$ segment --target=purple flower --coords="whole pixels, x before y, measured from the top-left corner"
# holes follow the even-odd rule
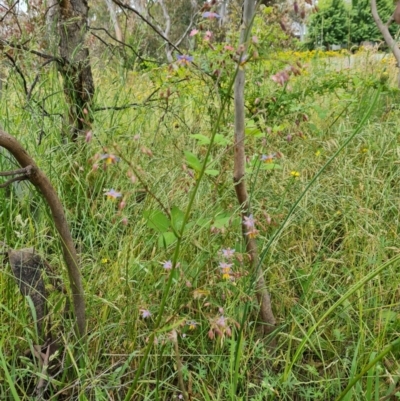
[[[193,56],[185,55],[179,55],[177,56],[178,64],[185,65],[189,65],[192,61],[193,63]]]
[[[228,249],[222,249],[223,258],[224,257],[228,259],[231,259],[233,256],[235,252],[235,250],[230,248],[226,248]]]
[[[246,234],[249,238],[253,238],[258,237],[256,236],[260,233],[259,232],[255,227],[251,227],[249,232],[246,233]]]
[[[117,163],[120,159],[116,156],[111,154],[103,154],[101,155],[100,156],[100,160],[105,160],[106,162],[106,164],[113,164]]]
[[[110,189],[109,191],[104,194],[106,195],[108,199],[116,199],[123,196],[122,195],[122,194],[118,192],[113,189]]]
[[[220,316],[218,319],[217,317],[216,324],[222,328],[225,328],[226,326],[226,321],[224,316]]]
[[[171,270],[172,268],[172,264],[171,260],[167,260],[169,261],[165,261],[163,264],[163,268],[167,270]]]
[[[146,309],[140,309],[141,315],[142,313],[142,318],[145,319],[151,317],[151,315],[152,315],[150,311]]]
[[[231,279],[232,269],[231,271],[232,264],[227,263],[223,262],[220,262],[219,265],[221,269],[222,278],[225,279]]]
[[[93,134],[91,130],[90,130],[86,133],[85,140],[88,143],[92,140]]]
[[[287,71],[283,70],[283,71],[278,72],[274,75],[271,76],[271,79],[282,86],[290,79],[289,75]]]
[[[272,163],[273,159],[276,157],[276,153],[272,153],[274,154],[264,155],[262,155],[261,158],[262,161],[266,163]]]
[[[247,228],[252,229],[254,228],[255,222],[253,215],[252,214],[248,216],[244,216],[244,221],[243,223]]]
[[[195,330],[198,324],[196,321],[192,320],[191,321],[187,321],[186,323],[189,327],[189,330]]]
[[[222,17],[218,14],[214,12],[212,12],[206,11],[208,12],[204,12],[202,15],[203,18],[213,19],[216,18],[218,19]]]

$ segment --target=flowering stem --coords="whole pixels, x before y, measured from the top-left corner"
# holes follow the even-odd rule
[[[230,100],[230,95],[240,66],[238,65],[232,78],[225,94],[222,99],[222,103],[218,113],[216,121],[212,129],[211,134],[210,143],[209,143],[202,167],[198,175],[195,186],[190,196],[189,200],[183,220],[181,230],[177,233],[179,233],[172,260],[172,270],[176,267],[179,256],[181,243],[182,243],[185,227],[188,222],[199,187],[207,167],[208,161],[216,135],[219,131],[223,115],[226,107]],[[130,401],[135,390],[148,356],[153,345],[156,332],[160,326],[162,318],[164,314],[167,299],[170,292],[173,280],[173,274],[170,272],[160,304],[159,311],[154,326],[154,330],[151,334],[143,356],[138,368],[131,386],[124,400],[126,401]]]

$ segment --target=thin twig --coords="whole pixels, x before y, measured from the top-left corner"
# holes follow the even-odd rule
[[[137,57],[142,61],[154,62],[153,61],[153,60],[144,59],[139,53],[137,53],[135,49],[130,45],[119,40],[109,33],[105,28],[91,27],[88,29],[93,30],[104,31],[109,37],[118,43],[124,46],[129,48],[135,55]]]
[[[12,48],[25,51],[38,56],[45,59],[56,59],[58,63],[62,65],[66,64],[66,60],[65,60],[61,58],[57,58],[51,55],[50,55],[30,49],[24,45],[16,44],[8,41],[4,39],[0,38],[0,50],[3,50],[4,45],[6,45]]]
[[[27,94],[27,100],[29,101],[30,99],[34,88],[38,82],[40,77],[40,71],[39,71],[34,80]],[[46,60],[40,67],[40,70],[47,65],[54,61],[59,61],[55,58],[54,58]]]
[[[180,54],[182,54],[181,50],[175,45],[161,32],[159,30],[155,25],[146,18],[138,11],[132,7],[119,1],[120,0],[113,0],[113,2],[123,8],[127,9],[132,12],[134,13],[148,25],[166,42]]]
[[[4,22],[3,21],[9,13],[11,13],[13,8],[19,3],[19,0],[16,0],[14,4],[8,9],[4,15],[0,20],[0,22]]]
[[[12,178],[1,184],[0,183],[0,188],[5,188],[14,182],[18,182],[21,181],[30,179],[26,176],[18,176],[20,177],[16,177]]]
[[[24,75],[21,70],[16,63],[13,57],[7,53],[4,53],[6,57],[10,60],[17,72],[20,76],[23,82],[24,91],[26,95],[28,94],[27,83]]]

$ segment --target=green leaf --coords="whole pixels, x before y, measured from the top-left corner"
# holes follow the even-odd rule
[[[211,176],[215,176],[219,175],[219,171],[217,170],[209,169],[211,170],[206,170],[205,172],[206,174]]]
[[[192,137],[198,141],[201,145],[206,145],[210,143],[210,138],[207,137],[201,134],[194,134],[190,136]]]
[[[227,216],[225,216],[217,218],[212,224],[215,227],[219,229],[221,229],[227,226],[228,225],[231,218],[231,216],[229,215]]]
[[[156,230],[161,233],[166,232],[170,226],[170,221],[166,215],[165,217],[165,214],[159,210],[148,210],[143,212],[143,216],[146,220],[148,227]]]
[[[202,167],[202,165],[199,159],[193,153],[186,151],[184,152],[186,160],[189,166],[195,170],[195,171],[200,172]]]
[[[176,239],[175,235],[171,232],[163,232],[165,233],[161,233],[158,240],[158,247],[161,248],[166,248],[172,244],[176,241]]]
[[[172,225],[176,231],[180,231],[182,229],[182,225],[184,220],[185,213],[178,208],[179,207],[174,206],[171,210],[171,215]]]
[[[267,170],[282,169],[282,166],[278,165],[280,164],[272,163],[263,163],[260,168],[262,170]]]
[[[245,135],[250,135],[256,137],[264,136],[263,135],[263,134],[254,121],[255,120],[249,120],[246,122],[245,129]]]
[[[219,145],[223,145],[224,146],[229,144],[230,142],[230,140],[225,137],[224,136],[220,134],[216,134],[214,139],[214,143]]]

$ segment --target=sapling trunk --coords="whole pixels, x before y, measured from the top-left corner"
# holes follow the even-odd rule
[[[263,272],[259,260],[256,240],[253,236],[247,234],[248,229],[245,223],[247,218],[251,217],[251,207],[245,181],[245,106],[244,97],[245,75],[245,69],[240,67],[237,73],[234,86],[235,127],[234,140],[234,172],[233,177],[235,190],[242,212],[242,228],[243,236],[246,242],[246,249],[250,259],[250,267],[255,274],[256,286],[256,295],[260,308],[259,317],[263,324],[263,330],[264,334],[268,334],[273,331],[276,322],[272,309],[270,297],[266,284]],[[243,21],[240,36],[240,44],[243,48],[240,63],[245,60],[247,48],[247,44],[255,11],[255,4],[254,0],[245,0],[243,10]]]

